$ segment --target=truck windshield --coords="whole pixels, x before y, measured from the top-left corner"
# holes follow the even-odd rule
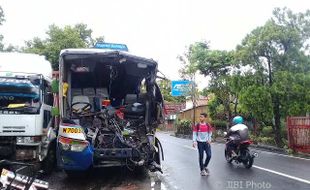
[[[25,109],[30,107],[35,109],[36,111],[40,106],[40,89],[39,84],[36,84],[27,79],[5,78],[0,78],[0,109],[3,110],[3,109],[8,110],[25,110]]]

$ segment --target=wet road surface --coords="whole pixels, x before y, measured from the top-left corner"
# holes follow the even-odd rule
[[[165,180],[169,182],[170,186],[176,189],[193,190],[199,190],[206,189],[210,190],[237,189],[248,189],[301,190],[310,190],[310,160],[295,158],[263,151],[256,151],[259,153],[259,157],[255,158],[254,165],[251,169],[246,169],[241,163],[240,165],[227,163],[224,157],[224,145],[222,144],[212,143],[212,157],[209,166],[210,176],[200,176],[200,173],[198,163],[198,153],[196,149],[192,148],[192,141],[190,140],[173,137],[168,134],[160,133],[158,136],[163,145],[166,160],[163,164],[165,175]]]
[[[259,157],[255,159],[253,167],[249,169],[244,168],[243,165],[232,164],[228,164],[224,157],[224,144],[212,143],[212,157],[209,166],[210,176],[200,176],[197,150],[191,147],[193,141],[174,137],[167,133],[158,133],[157,135],[162,143],[165,155],[165,160],[163,163],[163,170],[164,174],[157,173],[151,173],[145,170],[139,170],[136,172],[132,172],[125,168],[120,167],[95,169],[82,177],[72,179],[67,177],[65,173],[61,171],[56,171],[50,176],[44,177],[49,183],[51,189],[70,190],[153,190],[179,189],[190,190],[200,190],[204,189],[213,190],[255,189],[294,190],[310,190],[310,159],[301,159],[258,150]]]
[[[151,173],[145,170],[140,170],[136,172],[132,172],[124,168],[118,167],[110,168],[96,169],[88,173],[76,178],[68,178],[64,172],[60,171],[56,171],[50,176],[43,178],[48,181],[51,189],[68,190],[138,190],[142,189],[149,190],[147,189],[159,190],[163,190],[167,189],[161,181],[157,174]]]

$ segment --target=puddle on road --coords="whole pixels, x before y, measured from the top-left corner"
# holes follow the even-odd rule
[[[100,189],[103,190],[109,189],[114,190],[170,190],[160,178],[162,177],[158,176],[162,174],[152,173],[149,172],[147,175],[148,175],[145,180],[141,181],[134,179],[129,182],[124,181],[120,184],[113,186],[114,187],[110,186]]]
[[[56,172],[51,176],[46,179],[50,184],[50,188],[53,189],[69,190],[73,189],[78,190],[173,190],[172,186],[166,181],[167,173],[161,174],[159,172],[153,173],[146,170],[134,172],[127,171],[126,169],[118,168],[105,168],[103,169],[97,169],[87,174],[80,178],[72,179],[67,177],[65,173],[60,171]]]
[[[151,185],[151,190],[168,190],[167,186],[165,185],[159,177],[160,174],[155,173],[155,174],[153,173],[148,174],[150,175]]]

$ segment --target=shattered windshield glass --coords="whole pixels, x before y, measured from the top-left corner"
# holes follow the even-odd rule
[[[40,104],[40,89],[39,85],[35,83],[28,79],[5,78],[4,78],[0,78],[0,109],[22,109],[32,107],[38,108]]]

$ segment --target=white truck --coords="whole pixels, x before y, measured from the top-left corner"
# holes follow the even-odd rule
[[[53,102],[53,95],[51,91],[52,71],[51,64],[42,56],[24,53],[0,53],[0,159],[6,159],[33,162],[41,161],[44,171],[49,172],[53,169],[55,162],[55,140],[56,136],[54,130],[54,121],[51,113]]]

